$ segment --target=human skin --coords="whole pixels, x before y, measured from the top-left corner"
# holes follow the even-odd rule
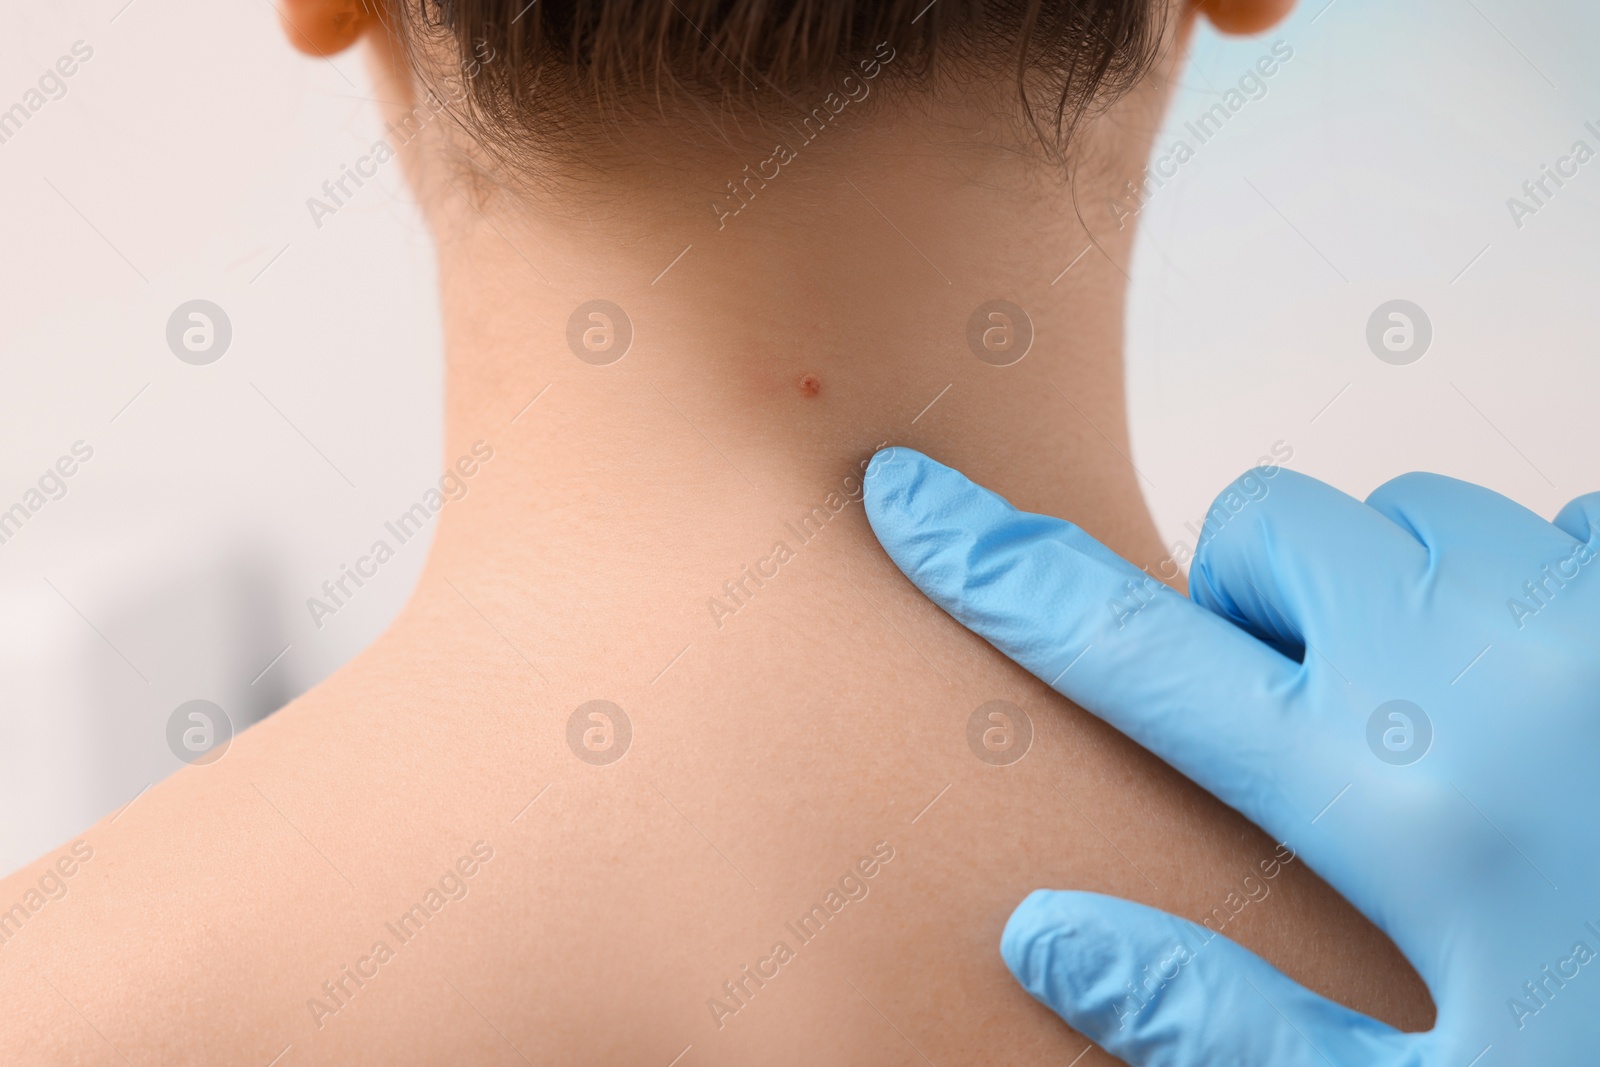
[[[1131,898],[1198,920],[1263,885],[1224,931],[1320,992],[1407,1029],[1429,1024],[1428,995],[1389,943],[1297,861],[1264,878],[1274,842],[1099,721],[1058,697],[921,598],[881,553],[854,499],[805,544],[784,524],[859,490],[862,464],[883,443],[907,444],[956,467],[1026,509],[1068,516],[1125,558],[1157,568],[1166,555],[1142,502],[1125,424],[1120,330],[1132,235],[1097,207],[1142,166],[1177,59],[1095,125],[1076,195],[1007,141],[990,100],[945,100],[843,115],[723,229],[705,203],[753,157],[730,146],[681,163],[671,131],[637,131],[605,185],[564,188],[558,211],[446,165],[447,122],[430,122],[402,154],[438,246],[448,365],[445,464],[493,448],[442,515],[413,599],[381,639],[324,683],[239,737],[217,763],[185,769],[80,836],[94,854],[0,949],[0,1063],[249,1063],[1066,1064],[1087,1044],[1014,986],[996,950],[1006,916],[1034,887],[1083,888]],[[968,314],[997,295],[1028,309],[1038,336],[1025,360],[1001,369],[966,348]],[[566,345],[568,315],[595,296],[625,307],[636,331],[629,354],[609,367],[582,363]],[[998,698],[1025,708],[1036,735],[1024,759],[1002,768],[981,761],[967,743],[973,709]],[[595,698],[620,704],[632,723],[631,747],[615,764],[589,765],[568,746],[568,717]],[[876,846],[881,858],[865,889],[804,944],[788,928]],[[374,30],[365,41],[391,121],[407,111],[418,91],[389,39]],[[480,842],[465,888],[404,942],[388,928]],[[779,540],[793,555],[731,615],[709,607]],[[723,988],[783,941],[794,956],[740,1005]],[[66,846],[0,883],[0,909],[22,899]],[[393,954],[359,985],[344,978],[379,942]]]

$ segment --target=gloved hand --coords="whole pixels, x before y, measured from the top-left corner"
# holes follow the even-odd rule
[[[1439,1011],[1434,1031],[1408,1035],[1310,992],[1241,946],[1181,918],[1094,893],[1035,891],[1014,912],[1001,939],[1004,960],[1025,988],[1093,1041],[1131,1064],[1167,1067],[1555,1067],[1600,1064],[1600,562],[1600,493],[1576,499],[1550,523],[1493,491],[1440,476],[1409,473],[1377,489],[1364,504],[1314,479],[1279,468],[1253,468],[1219,497],[1206,521],[1185,597],[1159,584],[1068,522],[1020,511],[952,470],[903,448],[876,455],[866,476],[866,512],[894,562],[936,603],[1065,696],[1109,722],[1284,842],[1394,940],[1427,983]]]

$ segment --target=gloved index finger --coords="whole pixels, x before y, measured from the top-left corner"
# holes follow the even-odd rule
[[[1059,692],[1122,731],[1270,832],[1285,836],[1325,803],[1324,783],[1286,768],[1304,766],[1309,723],[1290,708],[1301,678],[1300,665],[1154,580],[1069,522],[1017,510],[1002,498],[911,449],[895,448],[878,452],[867,472],[865,501],[869,520],[882,545],[907,577],[946,611]]]

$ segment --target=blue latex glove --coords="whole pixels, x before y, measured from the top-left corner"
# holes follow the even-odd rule
[[[1222,935],[1138,904],[1089,893],[1036,891],[1016,909],[1000,945],[1007,965],[1028,991],[1105,1049],[1134,1065],[1258,1067],[1552,1067],[1600,1064],[1600,561],[1600,493],[1573,500],[1551,523],[1490,490],[1439,476],[1413,473],[1388,482],[1362,503],[1314,479],[1278,468],[1254,468],[1217,498],[1191,570],[1191,600],[1160,585],[1068,522],[1020,511],[952,470],[903,448],[879,452],[868,470],[866,506],[873,529],[897,565],[936,603],[1065,696],[1105,719],[1285,843],[1393,939],[1427,983],[1439,1011],[1434,1031],[1408,1035],[1312,993]]]

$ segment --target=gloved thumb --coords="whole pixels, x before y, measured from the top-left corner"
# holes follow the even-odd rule
[[[1094,893],[1043,891],[1033,892],[1013,913],[1002,936],[1001,952],[1008,967],[1029,993],[1102,1048],[1136,1067],[1205,1067],[1223,1063],[1243,1067],[1381,1067],[1406,1062],[1407,1048],[1419,1039],[1314,994],[1231,940],[1194,923],[1135,903]]]

